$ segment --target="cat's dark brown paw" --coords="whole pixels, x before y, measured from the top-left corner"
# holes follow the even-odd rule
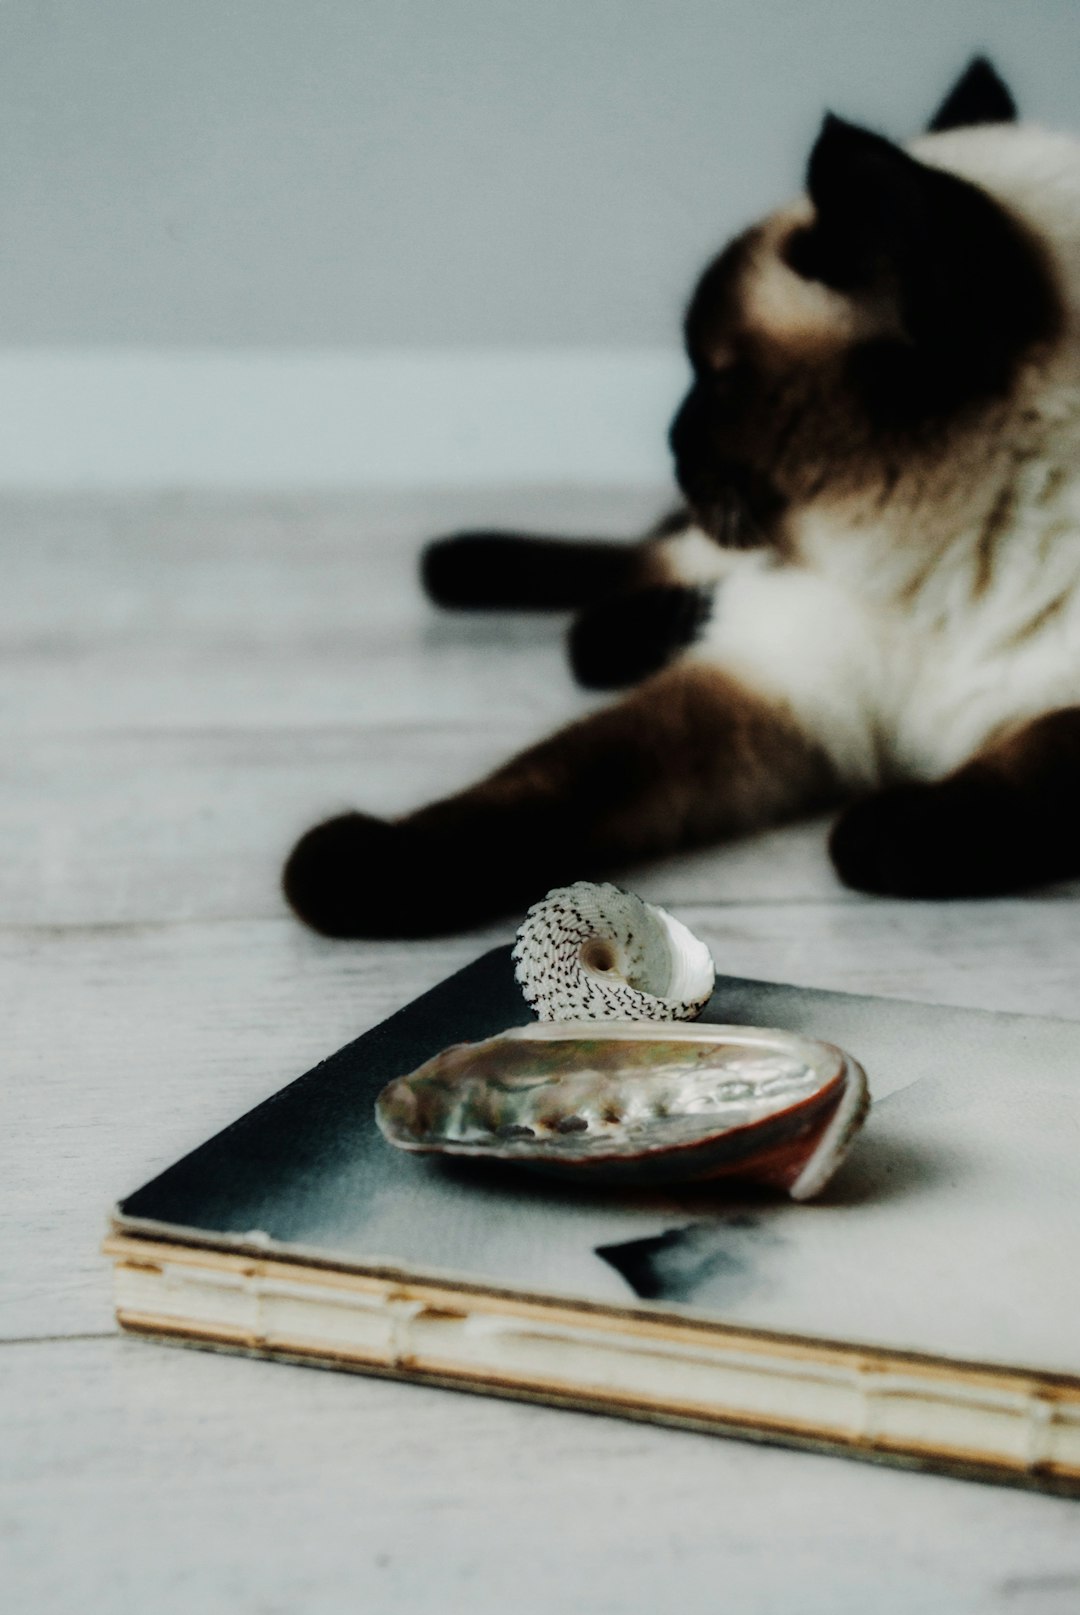
[[[300,838],[283,870],[283,892],[298,917],[321,934],[335,938],[402,939],[452,934],[511,912],[542,894],[544,887],[528,881],[521,868],[520,847],[501,833],[497,823],[434,825],[413,819],[393,823],[354,811],[317,825]]]
[[[830,856],[841,879],[853,888],[878,895],[930,899],[984,896],[1015,889],[1026,882],[1010,842],[1012,827],[1006,807],[993,790],[969,790],[954,780],[935,784],[906,784],[875,793],[847,809],[833,827],[829,844]]]
[[[554,539],[533,535],[499,531],[479,531],[454,534],[430,542],[421,558],[421,581],[426,594],[434,603],[449,609],[481,609],[555,611],[575,609],[623,585],[638,563],[638,545],[598,540]]]
[[[568,653],[574,677],[587,689],[613,689],[628,686],[663,668],[674,656],[694,642],[709,619],[712,608],[712,590],[670,584],[638,590],[606,599],[582,612],[572,624],[568,637]]]
[[[299,839],[284,867],[283,882],[284,895],[300,919],[317,931],[331,937],[389,938],[422,934],[426,928],[419,911],[423,908],[423,877],[409,845],[411,838],[404,827],[360,813],[350,813],[315,826]]]

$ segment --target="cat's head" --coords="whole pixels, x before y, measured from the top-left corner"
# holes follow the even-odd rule
[[[684,334],[695,379],[670,431],[677,477],[697,520],[719,541],[740,546],[770,541],[784,511],[818,499],[867,494],[885,499],[900,470],[921,458],[928,463],[962,435],[984,431],[991,411],[999,420],[1016,394],[1019,376],[1058,347],[1067,314],[1055,230],[1080,243],[1080,145],[1016,125],[1013,99],[988,62],[977,60],[954,87],[923,136],[908,149],[829,115],[809,156],[806,197],[741,235],[707,268],[689,305]]]

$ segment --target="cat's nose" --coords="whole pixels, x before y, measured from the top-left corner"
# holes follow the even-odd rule
[[[669,433],[669,444],[673,458],[676,481],[685,497],[692,502],[694,484],[699,479],[704,458],[705,436],[701,401],[695,388],[685,398],[672,423]]]

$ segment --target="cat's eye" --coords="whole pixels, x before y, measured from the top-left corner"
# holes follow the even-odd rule
[[[710,375],[721,376],[731,371],[739,363],[739,354],[733,342],[717,342],[709,348],[704,367]]]
[[[729,362],[720,367],[710,367],[701,379],[708,395],[715,400],[731,400],[734,396],[744,392],[751,376],[751,368],[749,362],[740,355],[733,354]]]

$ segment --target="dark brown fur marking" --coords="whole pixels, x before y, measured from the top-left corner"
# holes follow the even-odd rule
[[[673,584],[664,584],[623,591],[581,611],[574,621],[567,636],[570,665],[578,684],[590,689],[617,689],[633,685],[664,667],[699,637],[712,612],[713,590]]]
[[[1001,540],[1005,537],[1014,518],[1016,499],[1014,488],[1010,482],[997,496],[983,524],[977,543],[975,561],[975,576],[972,590],[974,598],[981,598],[989,589],[993,581],[994,565]]]
[[[1002,894],[1080,874],[1080,707],[1051,712],[1007,734],[939,783],[902,785],[875,794],[847,809],[834,828],[830,848],[838,873],[852,887],[884,895],[923,898],[975,897]]]
[[[1031,619],[1006,640],[1003,649],[1015,649],[1034,636],[1051,621],[1063,611],[1073,598],[1074,592],[1072,588],[1065,588]]]
[[[433,540],[425,549],[421,565],[422,585],[431,601],[448,609],[559,611],[575,609],[628,585],[638,569],[642,546],[599,539],[558,538],[504,531],[468,531]]]

